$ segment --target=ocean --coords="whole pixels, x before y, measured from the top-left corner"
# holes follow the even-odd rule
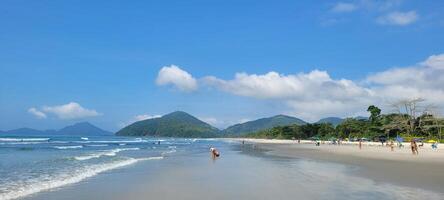
[[[361,177],[353,176],[353,172],[357,167],[332,163],[301,159],[291,159],[269,155],[265,152],[242,146],[236,141],[208,139],[146,138],[105,136],[101,137],[47,136],[32,137],[1,137],[0,138],[0,200],[18,199],[144,199],[148,196],[154,199],[331,199],[412,199],[429,198],[440,199],[440,195],[432,192],[377,182]],[[222,152],[221,157],[215,160],[209,156],[209,147],[216,147]]]
[[[105,136],[101,137],[44,136],[37,137],[0,137],[0,199],[4,200],[17,198],[79,182],[86,179],[107,171],[135,164],[139,162],[146,162],[160,160],[173,153],[181,153],[177,151],[185,151],[189,152],[198,151],[206,151],[211,142],[200,143],[198,139],[161,139]]]

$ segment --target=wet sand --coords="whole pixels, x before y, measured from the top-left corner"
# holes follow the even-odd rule
[[[358,170],[351,172],[355,175],[371,179],[377,182],[386,182],[409,187],[429,190],[442,193],[444,186],[444,155],[442,150],[435,151],[425,148],[419,150],[419,155],[413,155],[408,147],[400,149],[397,148],[392,152],[389,147],[381,146],[371,146],[363,145],[361,149],[356,145],[334,145],[324,144],[320,146],[316,146],[313,144],[299,144],[293,141],[289,141],[281,142],[261,140],[257,141],[249,139],[247,143],[253,144],[255,148],[267,150],[269,155],[282,156],[290,158],[300,158],[323,161],[339,163],[358,167]]]

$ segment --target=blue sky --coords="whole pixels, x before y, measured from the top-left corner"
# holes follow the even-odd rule
[[[133,121],[161,115],[177,110],[184,110],[218,127],[222,127],[242,121],[284,113],[310,121],[329,116],[349,116],[364,115],[368,103],[383,107],[399,98],[426,98],[428,102],[442,108],[444,100],[444,37],[444,1],[372,0],[344,1],[311,1],[63,1],[1,1],[0,6],[0,130],[27,127],[42,129],[56,129],[80,121],[89,121],[103,128],[114,131]],[[166,73],[160,76],[161,68]]]

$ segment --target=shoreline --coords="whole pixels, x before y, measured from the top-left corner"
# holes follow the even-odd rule
[[[310,141],[302,141],[299,145],[297,141],[287,140],[248,139],[227,139],[229,140],[239,142],[243,141],[247,144],[252,144],[254,148],[267,150],[266,154],[296,159],[301,158],[318,161],[323,161],[349,165],[358,167],[357,171],[351,172],[358,176],[368,178],[378,182],[383,182],[415,188],[419,188],[440,193],[444,193],[442,189],[444,185],[444,151],[440,150],[434,151],[426,147],[420,149],[419,155],[412,155],[409,146],[399,149],[396,147],[394,152],[391,152],[389,147],[383,146],[379,143],[379,146],[367,145],[363,145],[361,150],[357,145],[350,143],[339,145],[323,144],[316,146]]]

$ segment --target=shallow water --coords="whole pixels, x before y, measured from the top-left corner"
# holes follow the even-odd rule
[[[418,189],[404,187],[383,183],[377,183],[369,179],[353,176],[356,167],[345,165],[301,159],[292,159],[269,156],[253,149],[242,147],[236,143],[230,143],[214,140],[184,139],[161,139],[160,145],[156,144],[160,139],[124,137],[91,137],[87,139],[78,137],[41,137],[39,138],[0,138],[0,199],[12,199],[16,198],[35,199],[144,199],[148,197],[155,199],[320,199],[420,199],[425,198],[440,199],[440,194]],[[219,159],[212,160],[208,152],[209,146],[215,146],[223,153]]]

